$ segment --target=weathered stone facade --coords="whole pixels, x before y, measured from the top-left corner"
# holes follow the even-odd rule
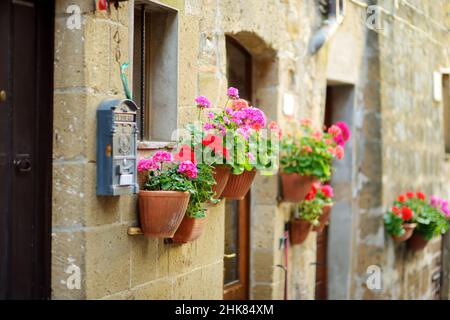
[[[431,3],[422,1],[400,1],[400,8],[392,7],[391,1],[346,1],[346,16],[334,35],[316,54],[310,54],[310,41],[324,21],[314,0],[167,0],[159,2],[178,11],[179,26],[178,99],[178,125],[195,120],[193,99],[200,94],[210,97],[214,105],[222,105],[227,86],[225,36],[236,38],[251,54],[253,59],[253,97],[270,119],[286,125],[283,107],[285,93],[295,96],[295,119],[312,118],[317,125],[323,124],[327,84],[349,86],[350,93],[344,106],[333,116],[351,123],[353,135],[347,154],[348,159],[333,179],[337,194],[336,211],[331,221],[328,259],[330,280],[329,298],[343,299],[396,298],[431,298],[431,278],[434,260],[440,253],[437,241],[423,253],[411,254],[402,246],[394,245],[384,232],[382,214],[396,193],[412,188],[440,194],[450,187],[445,182],[442,125],[442,105],[432,99],[432,72],[450,65],[445,51],[443,0]],[[96,197],[96,108],[104,98],[123,96],[118,64],[115,60],[115,31],[120,33],[121,62],[131,60],[133,1],[121,2],[118,11],[113,6],[110,12],[95,12],[91,1],[56,0],[53,181],[52,280],[53,299],[223,299],[224,203],[209,207],[206,232],[195,242],[183,245],[169,245],[160,240],[127,235],[127,227],[138,225],[136,196]],[[284,265],[284,253],[279,243],[294,206],[278,202],[278,177],[257,176],[251,191],[250,262],[250,299],[283,299],[284,271],[276,265]],[[289,248],[289,299],[314,299],[315,284],[316,238],[313,232],[304,244]],[[367,28],[367,4],[378,4],[390,13],[383,16],[383,29],[376,32]],[[383,290],[379,293],[365,288],[366,270],[369,265],[379,265],[383,272]],[[81,7],[82,29],[68,29],[66,7],[75,3]],[[69,290],[66,285],[68,267],[73,264],[81,268],[81,289]],[[168,144],[147,142],[141,144],[140,154],[146,154]]]

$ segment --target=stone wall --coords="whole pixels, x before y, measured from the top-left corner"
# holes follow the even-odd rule
[[[52,297],[58,299],[64,298],[77,299],[119,298],[130,299],[221,299],[223,292],[222,286],[223,250],[223,204],[209,208],[208,227],[201,239],[190,244],[179,246],[164,244],[162,240],[127,235],[127,227],[137,225],[136,196],[106,197],[97,197],[95,192],[96,178],[95,132],[96,124],[96,108],[103,99],[110,97],[124,97],[119,75],[119,68],[114,58],[115,42],[113,38],[116,31],[120,32],[122,63],[129,60],[129,8],[132,2],[121,4],[117,13],[113,7],[110,13],[94,12],[92,1],[76,1],[82,10],[82,28],[71,30],[66,27],[66,7],[74,1],[57,1],[55,43],[55,99],[53,189],[52,272]],[[187,120],[183,110],[197,93],[196,79],[198,47],[198,18],[180,14],[180,85],[180,121]],[[81,289],[68,289],[66,282],[73,271],[72,264],[81,270]],[[182,4],[172,3],[178,6],[183,13]]]
[[[373,48],[375,54],[368,80],[376,81],[373,93],[379,91],[379,97],[368,94],[364,100],[374,107],[373,109],[364,104],[363,134],[367,142],[365,142],[359,183],[362,187],[359,191],[359,213],[355,239],[356,253],[354,261],[354,282],[352,286],[352,297],[358,299],[429,299],[433,297],[431,276],[439,265],[441,252],[440,238],[434,240],[423,252],[413,253],[407,250],[404,244],[394,244],[384,231],[382,216],[397,195],[407,190],[422,190],[428,194],[443,194],[443,155],[442,105],[433,101],[433,90],[432,83],[433,71],[438,71],[445,63],[444,56],[443,1],[399,1],[397,6],[391,1],[372,1],[371,4],[378,4],[381,8],[382,29],[368,34],[367,49]],[[383,279],[382,290],[368,290],[365,284],[367,268],[372,264],[381,267]]]
[[[331,39],[315,55],[309,52],[310,39],[323,23],[315,0],[165,0],[160,2],[178,11],[179,30],[178,111],[178,127],[197,118],[193,99],[200,94],[208,96],[214,105],[223,105],[227,86],[225,36],[235,37],[251,54],[253,59],[253,95],[255,104],[286,128],[288,118],[282,113],[285,94],[293,95],[295,102],[295,119],[312,118],[316,126],[323,123],[327,85],[344,86],[350,90],[346,103],[336,116],[336,120],[346,120],[351,124],[353,135],[347,150],[348,161],[333,178],[337,196],[335,212],[332,216],[328,249],[329,297],[333,299],[432,298],[431,276],[440,257],[440,239],[435,240],[423,253],[411,254],[401,245],[394,245],[384,231],[382,215],[396,194],[412,188],[438,194],[450,189],[445,180],[442,127],[442,103],[434,102],[432,97],[432,73],[449,65],[441,23],[444,12],[440,9],[445,1],[398,1],[398,8],[389,0],[347,1],[346,17]],[[115,32],[120,34],[121,62],[129,61],[133,47],[130,41],[133,1],[122,2],[119,11],[95,12],[91,0],[56,0],[53,183],[52,274],[52,298],[60,299],[223,299],[224,203],[209,207],[206,232],[195,242],[184,245],[169,245],[160,240],[127,235],[127,227],[138,225],[136,196],[96,197],[96,108],[104,98],[124,97],[115,55]],[[258,175],[251,190],[250,265],[250,299],[283,299],[284,281],[284,254],[279,242],[294,205],[278,202],[279,179]],[[303,245],[289,247],[288,299],[314,299],[315,284],[316,234],[312,233]],[[369,265],[381,266],[384,287],[378,291],[368,290],[365,283]],[[383,6],[382,30],[371,30],[366,27],[367,5]],[[80,29],[67,29],[67,7],[75,2],[81,9],[82,24]],[[140,144],[139,154],[144,155],[171,144],[146,142]],[[81,273],[81,289],[69,289],[66,282],[78,267]]]
[[[118,65],[114,58],[115,43],[114,34],[119,31],[122,62],[129,60],[131,44],[129,40],[132,1],[121,3],[118,11],[112,7],[110,13],[95,12],[91,1],[76,1],[82,12],[82,29],[68,29],[66,8],[74,2],[61,0],[57,2],[55,42],[55,105],[53,169],[52,298],[89,299],[115,298],[132,299],[221,299],[223,294],[224,214],[224,203],[209,208],[207,228],[201,238],[192,243],[179,246],[165,244],[162,240],[127,235],[127,227],[137,225],[136,196],[96,197],[95,112],[100,101],[109,97],[123,97]],[[311,57],[306,53],[310,34],[320,21],[314,1],[222,1],[169,0],[160,2],[178,10],[179,26],[179,61],[178,126],[195,119],[193,100],[199,94],[209,96],[215,105],[222,105],[227,86],[226,71],[225,34],[236,38],[252,53],[255,67],[254,80],[254,95],[256,103],[274,120],[284,121],[281,110],[284,92],[296,95],[296,118],[313,117],[317,124],[322,123],[325,75],[324,53]],[[257,299],[283,299],[284,273],[276,264],[283,264],[283,250],[279,248],[279,239],[283,234],[284,224],[289,218],[293,206],[277,203],[278,183],[277,177],[258,177],[252,189],[250,297]],[[311,263],[315,261],[315,238],[313,234],[304,245],[291,248],[290,259],[290,298],[314,298],[315,267]],[[67,282],[75,266],[80,268],[82,282],[81,289],[68,289]],[[154,151],[165,144],[147,142],[140,144],[140,155]]]

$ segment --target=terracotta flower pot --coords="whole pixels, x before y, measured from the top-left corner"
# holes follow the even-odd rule
[[[289,234],[290,240],[292,245],[299,244],[303,243],[306,239],[312,228],[312,225],[309,221],[301,219],[292,219],[290,225],[290,236]]]
[[[245,170],[242,174],[237,175],[231,174],[225,187],[222,193],[222,198],[241,200],[243,199],[249,190],[254,179],[256,174],[256,170],[254,169],[250,171]]]
[[[305,176],[295,173],[281,173],[282,195],[283,201],[297,203],[303,200],[306,196],[310,190],[312,183],[316,181],[316,178],[311,176]]]
[[[231,172],[231,167],[226,165],[218,165],[213,167],[215,172],[214,172],[213,176],[216,182],[216,183],[212,188],[213,191],[215,195],[213,196],[216,198],[220,198],[224,189],[226,186],[230,176]]]
[[[408,240],[413,234],[414,229],[416,228],[417,224],[413,223],[405,223],[402,225],[405,231],[403,235],[398,237],[394,236],[392,236],[393,240],[397,242],[402,242]]]
[[[413,251],[419,251],[423,250],[426,246],[428,244],[429,240],[424,239],[422,235],[416,232],[414,232],[412,236],[410,238],[407,243],[409,249]]]
[[[176,231],[172,239],[173,243],[186,243],[195,240],[200,237],[203,232],[206,222],[206,218],[195,218],[189,217],[185,215],[180,225]]]
[[[319,219],[320,224],[319,226],[315,226],[313,227],[313,231],[320,232],[322,232],[328,223],[330,218],[330,215],[333,204],[329,203],[331,204],[326,204],[322,209],[322,214]]]
[[[144,234],[149,237],[172,238],[180,224],[186,211],[189,201],[190,195],[188,192],[166,191],[139,191],[139,206],[141,227]]]

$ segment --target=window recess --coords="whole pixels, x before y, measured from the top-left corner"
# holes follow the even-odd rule
[[[177,127],[178,81],[178,17],[175,9],[151,1],[135,1],[134,14],[133,43],[133,99],[140,106],[138,123],[140,140],[165,141],[170,141],[172,133]]]

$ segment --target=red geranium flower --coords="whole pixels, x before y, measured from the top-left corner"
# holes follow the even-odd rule
[[[417,192],[416,195],[418,199],[425,200],[426,198],[425,194],[421,192]]]
[[[405,195],[401,194],[403,195],[398,196],[397,201],[401,203],[405,202],[406,200],[406,199]]]
[[[415,197],[415,196],[414,192],[407,192],[406,195],[407,198],[411,199]]]
[[[315,193],[314,193],[310,191],[307,195],[306,194],[305,200],[313,200],[315,197]]]
[[[395,215],[400,216],[401,212],[400,208],[396,207],[398,206],[393,206],[391,209],[391,210]]]
[[[317,187],[314,182],[313,184],[312,182],[310,189],[310,190],[306,196],[305,199],[308,200],[313,200],[315,197],[317,193]]]
[[[402,219],[405,221],[410,220],[413,216],[413,212],[410,208],[405,206],[406,207],[402,207],[401,213],[402,211]]]

